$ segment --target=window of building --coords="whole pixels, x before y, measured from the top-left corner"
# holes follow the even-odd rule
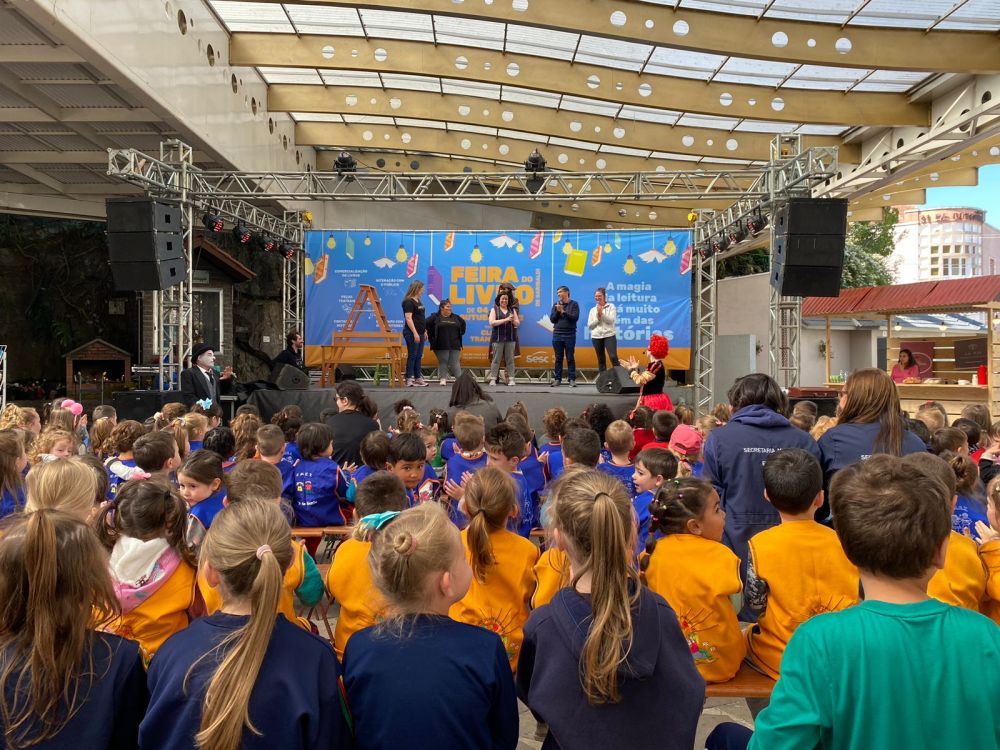
[[[936,267],[930,269],[930,276],[933,277],[938,277],[939,275],[939,269]]]

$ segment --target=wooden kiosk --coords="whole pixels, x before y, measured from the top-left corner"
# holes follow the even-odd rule
[[[890,373],[901,348],[913,348],[920,342],[923,353],[917,357],[924,382],[897,385],[903,410],[912,414],[920,404],[933,399],[943,404],[950,420],[956,419],[967,404],[986,403],[994,420],[1000,418],[1000,337],[995,329],[1000,322],[1000,275],[886,286],[844,289],[837,298],[808,298],[803,300],[802,316],[826,318],[826,386],[838,390],[842,384],[831,382],[831,319],[885,320],[887,327],[887,363]],[[984,318],[985,332],[959,336],[930,335],[903,337],[897,329],[895,318],[899,315],[942,314],[976,314]],[[986,365],[987,382],[974,385],[980,364]]]

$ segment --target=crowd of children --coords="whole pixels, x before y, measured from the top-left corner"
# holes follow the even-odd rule
[[[399,402],[394,425],[368,432],[347,450],[326,422],[305,422],[298,407],[286,407],[265,424],[254,407],[243,406],[227,427],[216,404],[168,405],[143,424],[98,406],[90,424],[79,403],[61,399],[39,412],[11,405],[0,416],[0,590],[11,604],[0,614],[1,723],[8,747],[265,748],[516,747],[519,734],[518,696],[531,710],[546,748],[637,747],[656,735],[659,747],[691,749],[708,683],[729,681],[745,666],[778,681],[769,706],[754,706],[756,730],[724,724],[709,738],[709,747],[812,747],[943,746],[1000,747],[1000,723],[990,707],[1000,679],[1000,428],[978,407],[953,420],[933,402],[899,424],[898,447],[918,442],[925,450],[878,453],[828,473],[821,437],[839,424],[805,401],[789,410],[765,376],[749,376],[730,391],[730,402],[699,418],[682,404],[670,410],[640,406],[621,419],[601,403],[574,417],[558,405],[544,411],[540,444],[524,404],[516,403],[496,426],[467,411],[434,410],[426,422],[409,401]],[[331,649],[304,615],[326,596],[338,606]],[[325,569],[314,561],[320,534],[291,531],[352,526]],[[977,655],[966,665],[948,655],[955,643]],[[920,690],[933,681],[950,694],[922,700]],[[342,449],[361,458],[357,465],[334,460]],[[748,492],[754,501],[767,512],[747,513]]]

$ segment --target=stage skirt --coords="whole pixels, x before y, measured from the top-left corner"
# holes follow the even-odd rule
[[[661,392],[659,393],[644,394],[640,400],[640,405],[646,406],[654,410],[673,410],[673,405],[671,399],[667,394]]]

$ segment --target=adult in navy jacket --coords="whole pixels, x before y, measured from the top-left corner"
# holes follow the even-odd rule
[[[916,434],[906,430],[895,384],[887,373],[878,369],[863,369],[852,373],[845,384],[840,397],[838,424],[826,432],[819,441],[825,484],[827,488],[833,475],[840,469],[865,459],[875,453],[883,453],[899,456],[926,451],[926,446]],[[825,520],[829,515],[827,503],[817,513],[818,520]]]
[[[712,431],[705,442],[703,477],[712,482],[718,492],[726,517],[723,541],[741,560],[741,574],[745,576],[749,539],[755,534],[780,523],[779,514],[764,497],[763,464],[772,453],[789,448],[801,448],[820,458],[819,448],[809,434],[793,426],[784,415],[787,410],[787,400],[776,382],[766,374],[756,373],[738,378],[727,393],[733,413],[729,423]]]

